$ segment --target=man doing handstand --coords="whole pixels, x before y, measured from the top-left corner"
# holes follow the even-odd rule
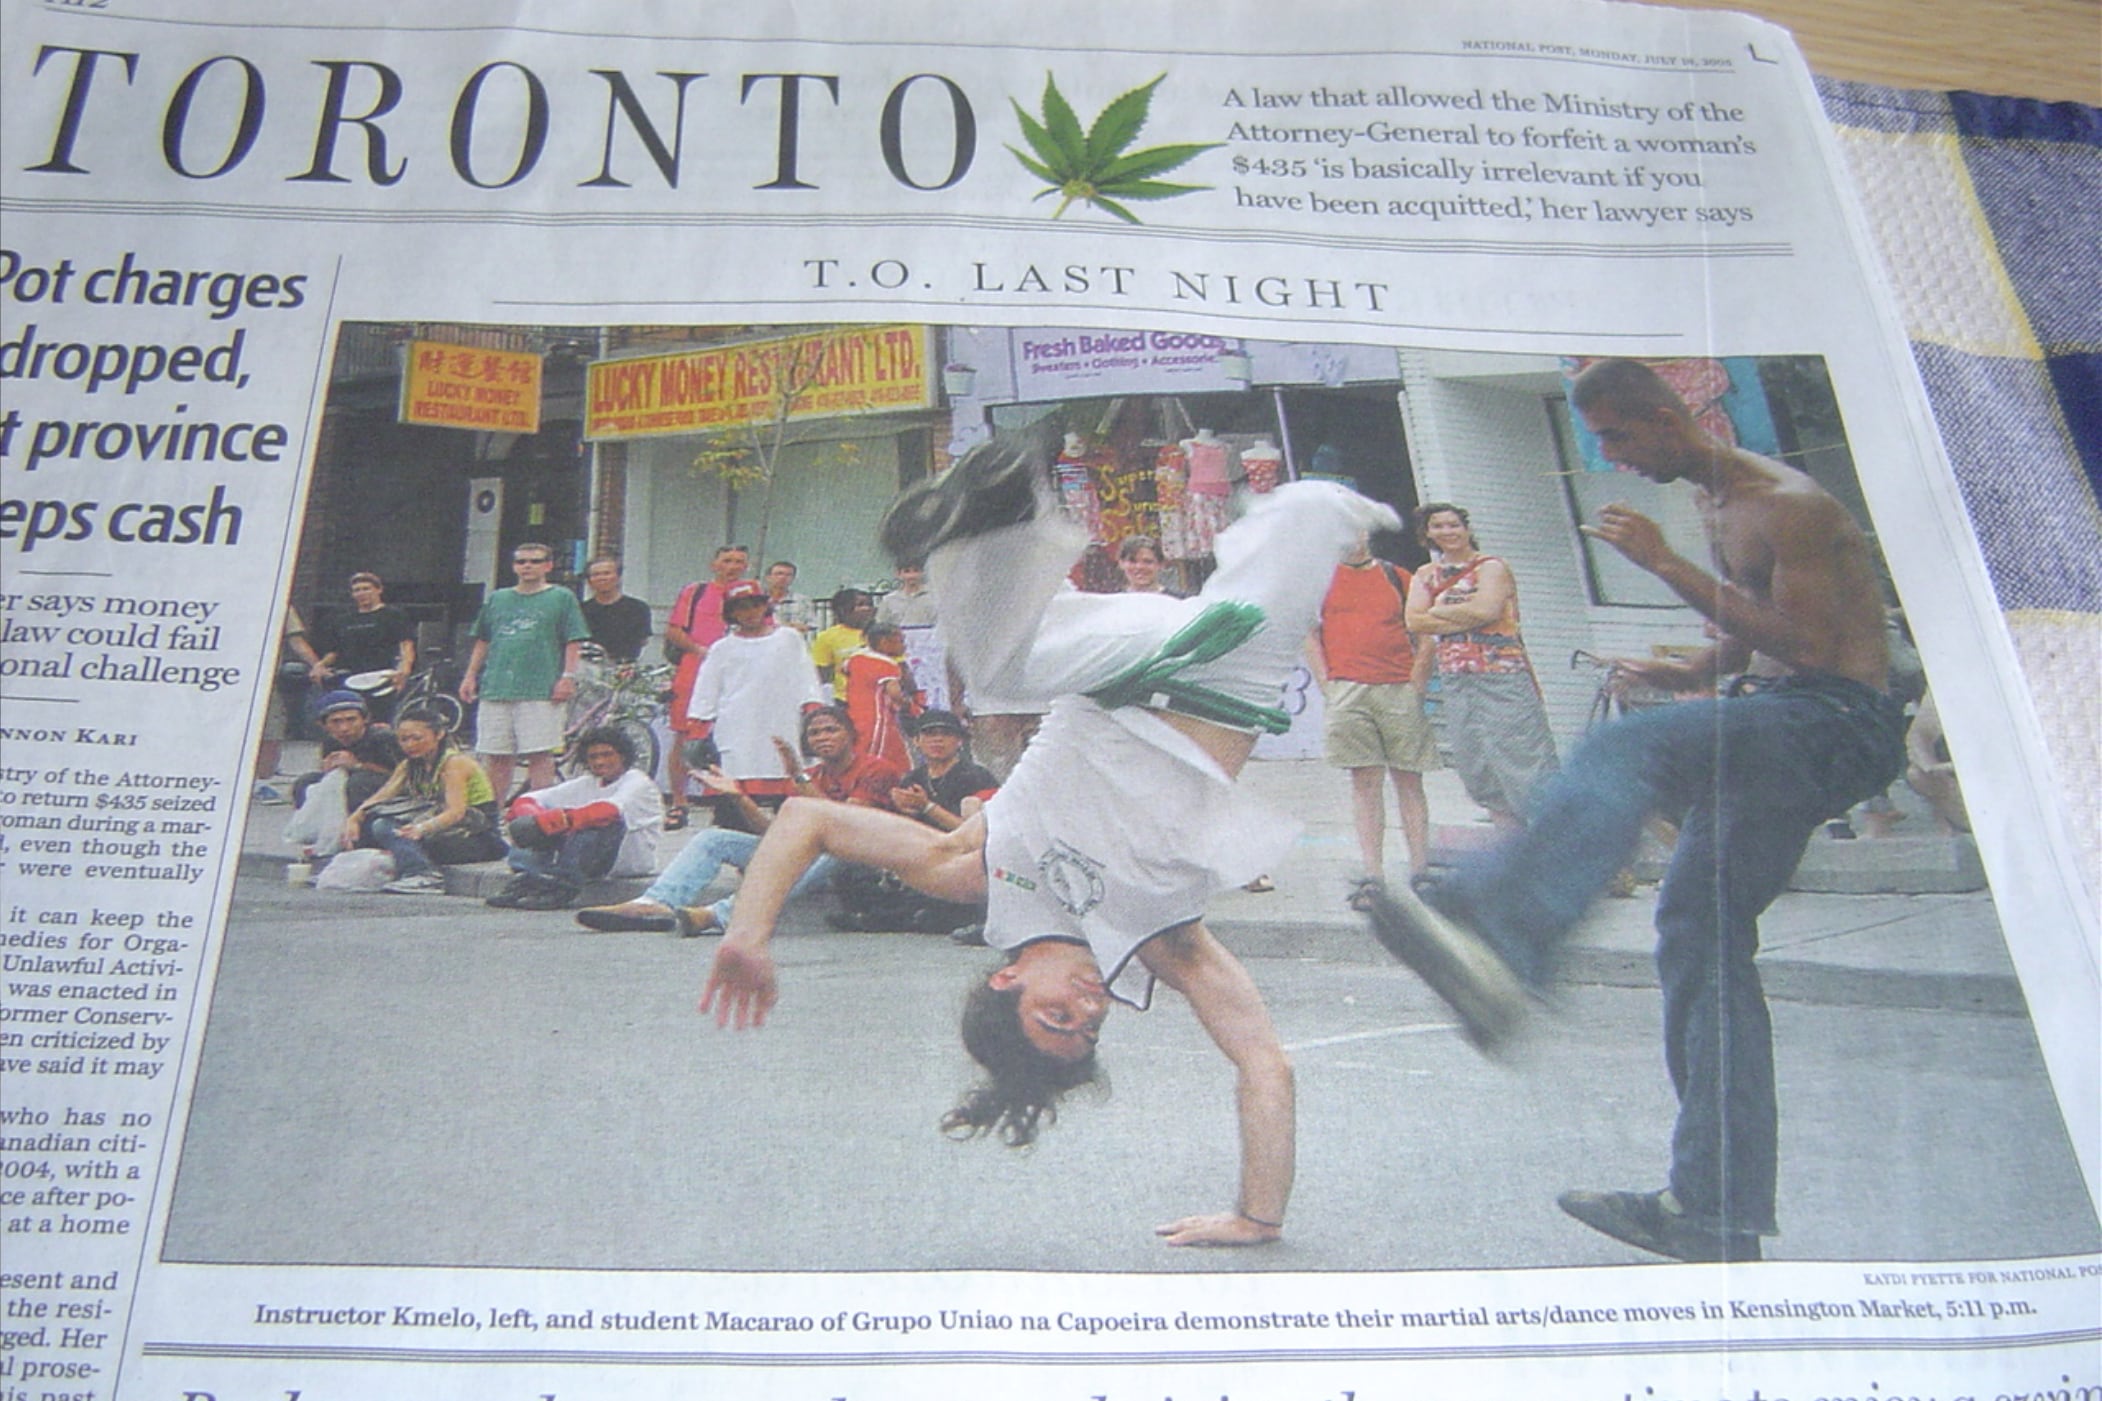
[[[944,1118],[944,1129],[965,1136],[991,1132],[1013,1147],[1030,1144],[1062,1093],[1093,1078],[1095,1045],[1113,999],[1145,1009],[1156,977],[1183,995],[1237,1074],[1241,1188],[1234,1210],[1187,1217],[1157,1228],[1170,1245],[1252,1245],[1279,1238],[1293,1179],[1294,1115],[1291,1068],[1255,982],[1201,922],[1207,899],[1262,872],[1291,833],[1254,810],[1233,785],[1260,728],[1277,728],[1273,706],[1315,620],[1333,568],[1365,530],[1395,527],[1392,511],[1329,482],[1291,484],[1263,498],[1217,542],[1218,568],[1197,598],[1079,594],[1064,579],[1085,541],[1038,497],[1050,457],[1040,444],[997,440],[893,504],[883,542],[896,558],[927,557],[944,599],[943,630],[967,683],[1004,696],[1055,701],[1045,724],[998,795],[951,833],[891,814],[790,800],[756,853],[700,1001],[722,1024],[761,1025],[777,995],[767,942],[794,875],[821,855],[886,867],[937,899],[988,902],[986,940],[1010,960],[974,989],[963,1019],[966,1045],[990,1077]]]

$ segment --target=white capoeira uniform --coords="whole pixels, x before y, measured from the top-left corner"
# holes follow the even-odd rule
[[[950,650],[968,684],[992,693],[1053,704],[1042,728],[986,810],[987,944],[1008,951],[1042,938],[1085,940],[1113,996],[1141,1010],[1150,1002],[1153,978],[1132,956],[1146,940],[1199,918],[1213,894],[1243,884],[1275,863],[1296,836],[1296,828],[1261,810],[1193,739],[1144,707],[1105,708],[1084,696],[1154,655],[1164,642],[1215,602],[1234,601],[1258,605],[1267,621],[1260,631],[1224,656],[1183,670],[1177,678],[1262,706],[1275,705],[1318,617],[1334,568],[1367,532],[1399,525],[1390,509],[1331,482],[1300,482],[1257,498],[1246,516],[1216,538],[1217,569],[1196,597],[1081,594],[1064,582],[1086,539],[1053,512],[1027,523],[948,543],[934,552],[928,567],[941,589]]]

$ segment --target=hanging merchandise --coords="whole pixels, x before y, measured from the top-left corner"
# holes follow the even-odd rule
[[[1274,490],[1281,480],[1283,471],[1283,454],[1267,435],[1258,435],[1252,446],[1243,450],[1240,456],[1240,463],[1244,477],[1251,491],[1261,495]]]
[[[1215,537],[1228,524],[1229,471],[1231,448],[1208,427],[1199,427],[1193,437],[1181,443],[1188,465],[1188,487],[1183,514],[1183,558],[1194,558],[1211,554]]]
[[[1164,557],[1173,560],[1190,558],[1192,553],[1187,545],[1188,460],[1181,442],[1168,442],[1157,450],[1154,470],[1160,544]]]
[[[1080,433],[1065,434],[1062,450],[1054,465],[1054,481],[1060,506],[1068,518],[1086,529],[1089,540],[1100,542],[1103,538],[1101,504],[1095,488],[1088,444]]]

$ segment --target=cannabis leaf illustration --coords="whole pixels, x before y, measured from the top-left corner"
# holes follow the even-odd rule
[[[1085,132],[1048,71],[1039,120],[1010,98],[1033,156],[1009,144],[1008,148],[1019,163],[1048,186],[1033,198],[1056,194],[1062,197],[1051,217],[1059,218],[1074,201],[1095,206],[1132,225],[1141,222],[1122,202],[1164,199],[1212,187],[1165,181],[1155,178],[1224,143],[1178,144],[1127,151],[1145,124],[1152,95],[1165,74],[1110,101]]]

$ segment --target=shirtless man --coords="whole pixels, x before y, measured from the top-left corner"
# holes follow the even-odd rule
[[[968,1137],[991,1132],[1013,1147],[1031,1143],[1062,1092],[1093,1079],[1095,1045],[1113,999],[1144,1010],[1156,978],[1182,994],[1236,1073],[1241,1188],[1233,1209],[1187,1217],[1156,1228],[1169,1245],[1255,1245],[1280,1238],[1295,1169],[1292,1070],[1255,982],[1201,922],[1207,898],[1260,872],[1292,834],[1236,792],[1237,777],[1316,617],[1333,566],[1366,529],[1394,527],[1393,513],[1330,482],[1294,484],[1269,495],[1218,540],[1219,568],[1197,599],[1078,593],[1063,580],[1086,541],[1039,497],[1049,453],[996,441],[892,507],[884,543],[901,558],[931,550],[952,646],[967,681],[1004,695],[1055,701],[1043,728],[1001,791],[951,833],[897,815],[791,800],[755,855],[700,1004],[737,1028],[762,1024],[777,995],[767,943],[793,877],[821,854],[890,868],[917,889],[946,901],[988,901],[986,940],[1009,959],[973,990],[964,1014],[964,1042],[990,1076],[943,1119],[944,1130]]]
[[[1688,700],[1642,712],[1593,733],[1542,793],[1532,826],[1426,892],[1435,916],[1399,892],[1375,932],[1459,1008],[1484,991],[1474,973],[1511,971],[1536,988],[1546,979],[1561,940],[1630,855],[1645,818],[1656,812],[1681,826],[1655,916],[1667,1067],[1679,1100],[1668,1187],[1660,1192],[1565,1192],[1560,1206],[1587,1225],[1647,1250],[1686,1261],[1755,1260],[1774,1221],[1777,1127],[1770,1021],[1756,966],[1757,918],[1786,886],[1810,836],[1823,820],[1884,787],[1902,764],[1902,712],[1884,690],[1887,662],[1880,591],[1867,538],[1841,505],[1801,471],[1718,440],[1699,426],[1673,389],[1639,361],[1604,360],[1577,377],[1570,398],[1608,457],[1657,483],[1692,483],[1713,545],[1716,573],[1674,552],[1654,522],[1624,505],[1606,506],[1585,532],[1609,544],[1711,620],[1719,641],[1691,660],[1622,660],[1622,677],[1675,691],[1704,691],[1732,674],[1746,677],[1721,700]]]

